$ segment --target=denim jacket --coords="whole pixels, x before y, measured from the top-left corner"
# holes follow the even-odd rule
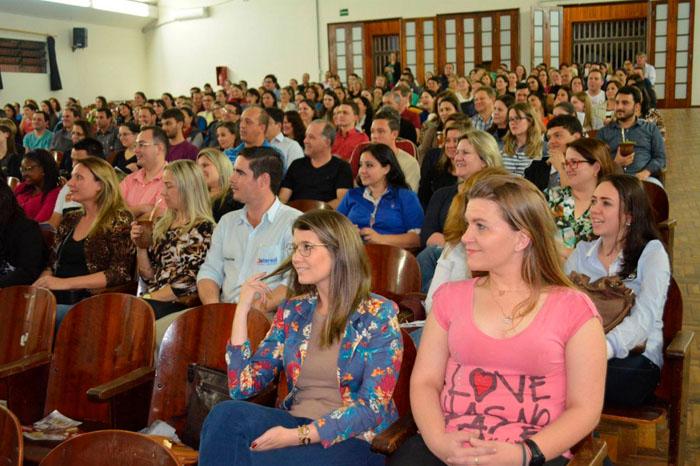
[[[355,436],[370,442],[375,435],[386,429],[398,416],[392,397],[399,373],[403,352],[403,348],[395,303],[376,295],[371,295],[350,316],[340,343],[337,372],[340,393],[343,406],[314,421],[324,448]],[[248,398],[260,392],[277,377],[280,371],[285,370],[289,395],[282,401],[280,408],[287,410],[291,408],[298,390],[296,386],[307,350],[313,315],[317,302],[316,296],[305,295],[287,300],[279,308],[269,332],[253,355],[248,341],[239,346],[227,345],[228,380],[231,397],[235,399]]]

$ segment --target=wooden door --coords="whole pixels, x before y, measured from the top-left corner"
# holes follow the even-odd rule
[[[395,51],[398,57],[402,57],[401,48],[401,20],[397,18],[387,20],[364,22],[364,61],[363,65],[364,73],[364,80],[368,87],[372,88],[376,76],[383,74],[384,67],[388,62],[389,54]],[[401,63],[402,69],[404,64]]]

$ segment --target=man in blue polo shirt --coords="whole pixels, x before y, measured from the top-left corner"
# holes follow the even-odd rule
[[[265,139],[265,136],[269,122],[269,116],[260,105],[250,105],[242,114],[239,121],[239,130],[242,143],[232,149],[228,149],[224,152],[234,165],[237,157],[244,148],[259,147],[272,147],[270,143]]]

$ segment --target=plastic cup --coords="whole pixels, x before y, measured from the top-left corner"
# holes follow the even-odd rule
[[[153,227],[153,220],[138,220],[137,223],[142,229],[142,233],[136,242],[137,247],[144,249],[149,247],[152,241]]]
[[[622,141],[619,146],[620,150],[620,154],[623,156],[628,156],[634,153],[635,142],[631,141]]]

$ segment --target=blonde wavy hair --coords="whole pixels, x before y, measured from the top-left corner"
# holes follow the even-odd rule
[[[180,226],[181,230],[186,231],[203,222],[215,223],[213,217],[206,183],[203,173],[193,160],[177,160],[166,165],[164,171],[171,173],[174,178],[182,207],[182,214],[187,220],[187,224]],[[168,208],[165,213],[155,224],[153,230],[153,241],[157,242],[165,237],[165,233],[169,230],[176,219],[178,212],[172,209]]]
[[[119,187],[119,180],[113,167],[106,161],[100,157],[89,156],[77,162],[76,166],[81,165],[87,168],[92,174],[101,187],[99,192],[95,201],[98,209],[97,216],[88,233],[89,236],[99,233],[107,233],[115,222],[123,215],[131,216],[123,200]]]
[[[204,157],[215,167],[219,175],[219,180],[218,184],[219,192],[214,196],[210,196],[212,205],[225,203],[226,198],[231,194],[230,185],[230,179],[233,172],[233,167],[229,158],[221,151],[215,148],[209,148],[201,149],[197,155],[197,159]]]
[[[469,199],[468,196],[469,191],[475,183],[487,177],[495,175],[507,175],[510,173],[500,165],[497,166],[488,166],[470,176],[470,177],[459,186],[458,192],[453,199],[450,205],[443,230],[443,234],[445,239],[446,244],[454,245],[458,243],[468,227],[464,216],[467,204]]]

